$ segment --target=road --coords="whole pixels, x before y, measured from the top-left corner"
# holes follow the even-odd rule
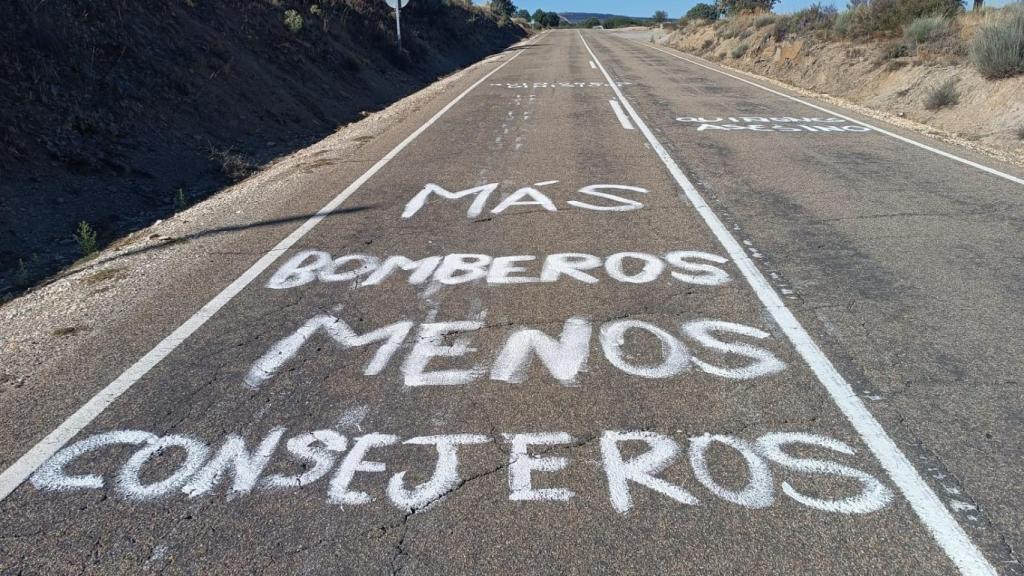
[[[619,574],[1020,574],[1024,534],[1022,370],[1024,184],[1020,170],[849,112],[763,87],[690,57],[610,32],[560,30],[543,34],[469,70],[344,162],[310,169],[309,185],[289,191],[259,222],[195,241],[190,264],[149,272],[159,290],[131,301],[74,354],[53,358],[31,387],[5,390],[0,433],[0,573]]]

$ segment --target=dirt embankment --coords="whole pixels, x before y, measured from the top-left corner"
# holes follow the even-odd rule
[[[413,0],[402,14],[403,50],[396,49],[393,12],[379,0],[177,0],[173,2],[8,0],[0,10],[0,201],[0,295],[36,282],[81,256],[73,234],[80,221],[89,222],[101,245],[165,216],[237,180],[268,160],[310,144],[369,111],[377,110],[440,77],[510,45],[527,34],[524,30],[464,1]]]
[[[660,43],[742,70],[780,81],[791,86],[840,98],[879,112],[925,125],[925,130],[941,136],[947,135],[1002,159],[1024,165],[1024,76],[991,80],[983,78],[969,63],[964,46],[983,17],[970,14],[962,14],[953,33],[959,37],[946,37],[941,42],[910,45],[902,38],[834,40],[820,33],[782,34],[775,30],[778,17],[751,15],[713,24],[690,24],[660,39]],[[947,81],[955,87],[959,100],[930,110],[929,98]]]

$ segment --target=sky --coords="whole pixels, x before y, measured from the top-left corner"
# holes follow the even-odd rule
[[[681,17],[687,10],[699,1],[712,2],[710,0],[632,0],[625,2],[619,0],[513,0],[517,7],[532,12],[538,8],[546,11],[565,12],[585,12],[606,13],[647,17],[652,16],[656,10],[665,10],[671,18]],[[817,0],[782,0],[776,5],[775,12],[791,12],[803,9]],[[827,5],[831,4],[840,9],[846,8],[847,0],[820,0],[821,3]],[[1007,3],[1011,0],[986,0],[986,5],[999,6]]]

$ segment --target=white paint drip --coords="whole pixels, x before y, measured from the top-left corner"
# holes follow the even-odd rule
[[[817,377],[819,381],[903,494],[923,524],[943,550],[963,574],[993,576],[998,574],[935,493],[928,485],[788,308],[752,260],[747,257],[741,245],[713,211],[633,108],[596,57],[580,31],[578,35],[625,109],[683,191],[688,201],[700,215],[734,262],[773,318]],[[953,158],[1022,183],[1023,181],[953,156]],[[916,145],[913,141],[892,135]],[[840,115],[821,109],[829,114]]]
[[[385,167],[400,153],[472,91],[524,52],[517,51],[512,56],[476,81],[443,107],[348,186],[313,216],[292,232],[186,321],[91,399],[0,474],[0,501],[4,500],[36,470],[154,367],[170,354],[319,223],[331,214],[367,181]],[[527,44],[538,41],[544,34],[540,34]]]

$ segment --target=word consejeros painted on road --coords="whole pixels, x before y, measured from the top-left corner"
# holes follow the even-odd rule
[[[112,489],[115,494],[127,500],[140,501],[205,496],[222,487],[228,500],[255,492],[289,494],[318,483],[326,489],[327,502],[343,506],[367,505],[385,494],[393,506],[406,511],[421,510],[445,498],[464,481],[459,471],[459,452],[482,449],[481,445],[503,442],[508,455],[501,467],[489,462],[488,469],[507,473],[508,501],[567,501],[577,498],[578,488],[560,481],[558,473],[574,465],[593,471],[590,457],[575,462],[565,456],[538,454],[538,447],[578,449],[585,444],[566,432],[510,433],[497,438],[480,434],[451,434],[414,437],[402,441],[396,434],[369,433],[350,439],[333,429],[294,433],[286,441],[287,428],[277,426],[250,447],[242,436],[229,434],[214,452],[202,439],[182,434],[158,435],[137,429],[99,433],[70,445],[45,463],[30,479],[38,490],[67,492]],[[851,446],[830,437],[801,432],[770,432],[750,441],[731,435],[704,435],[688,438],[687,460],[694,479],[706,494],[663,479],[658,475],[684,460],[679,442],[671,436],[649,431],[605,431],[599,435],[600,461],[611,508],[622,515],[633,509],[633,491],[647,488],[681,505],[700,506],[716,500],[749,509],[769,508],[779,499],[777,483],[786,499],[817,511],[845,514],[863,514],[880,510],[892,501],[892,492],[873,475],[832,458],[855,454]],[[412,451],[429,450],[434,454],[433,472],[426,476],[427,469],[401,470],[385,480],[380,474],[397,467],[395,459]],[[746,464],[746,484],[738,486],[716,470],[716,465],[741,460]],[[367,477],[379,479],[373,494],[353,487],[354,480],[365,489]],[[78,460],[103,455],[107,466],[86,465]],[[406,481],[408,473],[429,479],[411,487]],[[145,468],[162,467],[159,479]],[[391,464],[373,458],[392,454]],[[816,457],[794,455],[814,449]],[[629,445],[631,457],[624,457],[622,446]],[[644,451],[637,454],[638,443]]]
[[[775,117],[749,116],[739,116],[737,117],[677,117],[675,121],[690,124],[697,124],[696,131],[740,131],[763,132],[844,133],[871,132],[871,128],[862,125],[852,124],[847,120],[831,117],[795,117],[779,116]]]
[[[229,499],[251,493],[289,493],[320,483],[332,505],[363,505],[385,496],[399,510],[419,510],[438,502],[462,484],[459,455],[501,442],[507,444],[507,461],[494,469],[506,471],[509,501],[568,501],[583,488],[558,484],[558,473],[574,465],[570,457],[542,454],[538,447],[580,450],[587,444],[567,432],[516,432],[498,436],[472,433],[430,435],[404,439],[388,433],[369,433],[348,439],[340,422],[337,427],[294,433],[279,425],[255,443],[231,433],[217,446],[185,434],[160,435],[141,430],[119,430],[92,435],[61,450],[33,475],[30,482],[41,491],[107,490],[133,501],[204,496],[222,487]],[[594,348],[605,361],[623,374],[644,379],[672,379],[690,372],[728,380],[750,380],[784,372],[787,366],[770,348],[772,334],[755,327],[716,318],[693,318],[655,322],[625,317],[597,321],[576,313],[551,327],[510,326],[495,353],[477,349],[472,337],[485,328],[486,310],[472,318],[437,321],[431,314],[424,322],[403,318],[358,332],[345,320],[346,306],[336,306],[286,329],[267,351],[254,360],[241,385],[255,392],[273,384],[274,377],[305,349],[317,348],[316,361],[331,362],[355,348],[376,348],[362,372],[367,376],[380,375],[399,354],[402,385],[428,394],[485,379],[516,384],[524,382],[535,364],[561,385],[580,386]],[[707,434],[687,438],[686,458],[677,438],[652,431],[608,430],[590,437],[600,446],[600,462],[611,508],[624,515],[633,507],[632,492],[643,488],[687,507],[705,505],[709,499],[750,509],[767,508],[782,498],[819,511],[857,515],[881,510],[892,501],[892,492],[871,474],[843,462],[855,453],[854,448],[834,438],[803,432],[770,432],[750,441],[733,435]],[[355,254],[337,255],[314,249],[297,252],[274,272],[264,286],[273,291],[293,290],[314,284],[344,284],[350,289],[372,290],[398,283],[424,287],[424,293],[459,284],[504,291],[524,284],[559,283],[685,284],[712,289],[731,282],[729,259],[700,250],[624,251],[607,255],[567,252],[539,255],[438,254],[422,256]],[[477,219],[487,210],[492,217],[518,205],[554,212],[560,207],[540,189],[558,182],[547,181],[518,188],[492,203],[496,182],[459,190],[428,183],[404,205],[400,219],[411,219],[428,208],[465,210],[466,218]],[[642,209],[646,188],[597,183],[580,189],[562,208],[614,214]],[[662,477],[668,468],[688,459],[693,486],[672,483]],[[357,475],[380,480],[374,494],[352,488]],[[433,473],[426,476],[421,463],[423,449],[434,453]],[[740,461],[746,464],[745,486],[729,475]],[[426,480],[409,486],[407,475]],[[543,477],[544,489],[534,486],[536,477]],[[593,470],[588,458],[578,464]],[[399,470],[383,481],[386,470]]]

